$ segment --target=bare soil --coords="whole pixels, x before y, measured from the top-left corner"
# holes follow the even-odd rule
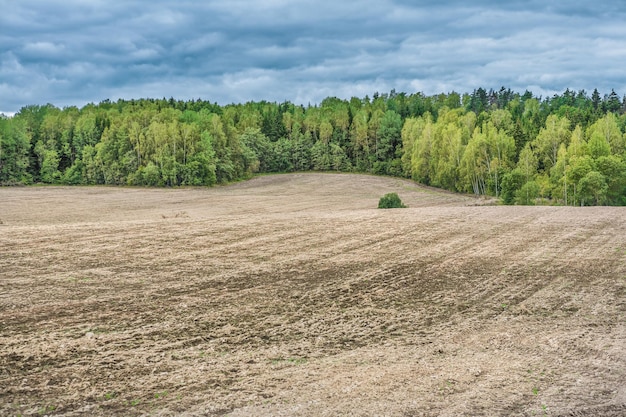
[[[225,187],[172,189],[85,187],[0,188],[0,415],[309,416],[581,416],[626,414],[626,214],[625,208],[515,207],[484,205],[490,202],[438,191],[397,179],[341,174],[293,174],[261,177]],[[377,210],[379,197],[396,191],[409,209]]]

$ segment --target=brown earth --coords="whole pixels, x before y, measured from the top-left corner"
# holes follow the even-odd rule
[[[89,187],[0,188],[0,415],[88,415],[371,416],[581,416],[626,414],[626,216],[625,208],[513,207],[483,205],[484,201],[425,188],[403,180],[358,175],[298,174],[261,177],[226,187],[179,189],[152,189]],[[387,192],[398,192],[408,209],[377,210],[378,199]]]

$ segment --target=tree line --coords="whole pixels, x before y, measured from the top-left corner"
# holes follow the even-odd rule
[[[306,171],[362,172],[411,178],[421,183],[454,191],[499,197],[506,204],[626,205],[626,96],[622,99],[613,91],[603,96],[596,90],[589,96],[584,90],[540,98],[527,91],[523,95],[504,88],[497,91],[480,88],[469,94],[448,93],[430,96],[392,92],[347,100],[330,97],[315,105],[304,106],[291,103],[253,102],[223,106],[203,100],[146,99],[109,101],[78,107],[58,108],[50,104],[25,106],[14,117],[0,117],[0,184],[102,184],[156,186],[208,186],[248,178],[256,173]]]

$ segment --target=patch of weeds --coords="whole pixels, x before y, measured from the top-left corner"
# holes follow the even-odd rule
[[[549,416],[549,412],[548,407],[546,404],[542,404],[541,406],[541,410],[539,411],[536,409],[534,409],[530,410],[530,415],[536,416],[539,415],[545,417]]]
[[[533,395],[537,396],[539,391],[537,387],[533,387],[532,389]]]
[[[38,414],[41,415],[43,415],[47,413],[52,412],[56,410],[56,407],[53,405],[45,405],[38,410]]]
[[[130,405],[133,407],[134,407],[140,404],[141,402],[141,400],[139,399],[134,399],[130,401]]]
[[[118,394],[114,391],[112,392],[105,393],[104,398],[105,401],[111,400],[117,397]]]
[[[438,384],[438,388],[439,394],[444,396],[447,395],[454,393],[456,389],[456,381],[447,379]]]
[[[167,391],[162,391],[164,392],[158,392],[154,394],[154,398],[157,399],[165,397],[169,394],[168,393]]]
[[[508,304],[504,303],[502,303],[501,306],[502,309],[505,310],[508,308]]]

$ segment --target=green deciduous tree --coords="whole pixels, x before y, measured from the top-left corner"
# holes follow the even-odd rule
[[[383,161],[390,160],[400,156],[400,154],[396,152],[398,147],[401,145],[401,134],[403,122],[399,114],[392,110],[388,110],[384,114],[380,122],[377,133],[379,144],[377,150],[377,160]]]
[[[526,183],[524,174],[522,172],[519,168],[517,168],[503,175],[502,179],[502,183],[501,194],[502,202],[507,205],[514,204],[516,198],[516,194],[519,189]]]
[[[434,123],[430,114],[427,113],[418,119],[419,128],[415,133],[419,132],[414,141],[411,158],[411,166],[412,178],[417,181],[429,185],[431,176],[430,169],[431,150],[433,139],[435,132],[435,128]]]
[[[593,161],[591,157],[587,155],[571,158],[569,164],[566,168],[566,173],[568,184],[570,184],[574,198],[573,204],[575,205],[580,203],[580,199],[579,186],[580,180],[593,170]]]
[[[605,176],[596,171],[591,171],[581,178],[578,184],[578,194],[581,205],[599,205],[603,203],[606,198],[606,194],[608,189]]]
[[[570,122],[567,118],[554,115],[549,115],[546,121],[545,127],[541,129],[534,142],[534,148],[537,154],[539,162],[543,164],[543,166],[547,172],[556,164],[559,149],[562,143],[567,146],[571,137],[570,126]]]
[[[588,128],[587,133],[590,151],[591,155],[595,158],[602,156],[607,156],[611,154],[621,155],[626,149],[626,145],[625,138],[618,124],[618,119],[615,114],[609,113],[598,120]]]
[[[31,177],[28,171],[29,165],[30,139],[26,129],[26,124],[23,119],[15,118],[10,119],[0,116],[0,185],[7,184],[30,183]]]
[[[354,115],[350,131],[350,136],[355,157],[355,163],[358,169],[364,171],[368,171],[371,167],[371,153],[369,137],[369,128],[368,124],[369,114],[367,110],[363,108],[359,108]]]
[[[460,171],[463,187],[463,191],[472,192],[476,195],[486,195],[489,176],[489,157],[487,135],[479,129],[476,129],[473,134],[467,145],[461,161]]]
[[[458,171],[463,150],[465,144],[461,124],[461,119],[464,109],[453,110],[443,107],[439,112],[439,117],[435,125],[431,142],[429,168],[430,183],[435,186],[452,190],[455,190],[458,180]]]
[[[607,156],[601,156],[594,162],[598,172],[604,176],[607,186],[605,195],[607,203],[611,205],[626,205],[626,162],[622,159],[615,155],[611,155]]]
[[[522,205],[534,205],[537,198],[538,198],[540,191],[540,186],[535,180],[529,181],[523,184],[520,189],[516,191],[515,196],[515,203]]]

